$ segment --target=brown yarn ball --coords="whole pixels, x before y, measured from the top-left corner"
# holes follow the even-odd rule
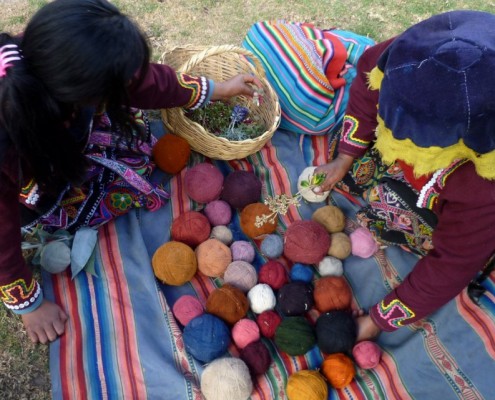
[[[156,277],[163,282],[170,285],[179,286],[191,280],[197,271],[197,260],[194,252],[190,247],[183,243],[174,241],[170,241],[159,247],[155,252],[152,258],[152,266]]]
[[[171,236],[174,241],[182,242],[192,247],[195,247],[209,238],[211,230],[210,224],[206,216],[196,211],[188,211],[178,216],[172,223],[171,230]]]
[[[333,388],[342,389],[350,384],[355,376],[355,369],[353,361],[349,357],[342,353],[334,353],[326,356],[321,366],[321,372],[325,377]]]
[[[352,297],[352,292],[346,280],[341,276],[326,276],[319,279],[314,282],[314,290],[313,294],[315,302],[315,306],[321,313],[336,310],[344,310],[350,308]]]
[[[285,256],[295,263],[312,264],[318,264],[327,253],[331,243],[330,235],[322,225],[314,221],[309,220],[295,221],[288,227],[285,233],[284,244],[284,252]]]
[[[188,142],[181,137],[171,134],[165,134],[153,145],[152,153],[154,161],[159,168],[165,172],[172,174],[175,174],[182,170],[186,165],[190,156],[191,148]]]
[[[200,272],[209,277],[219,277],[223,275],[228,266],[232,261],[232,257],[230,248],[218,240],[216,239],[208,239],[197,246],[195,250],[196,254],[198,268]]]
[[[240,217],[240,225],[243,232],[250,238],[255,238],[259,237],[263,235],[272,233],[276,230],[277,224],[276,222],[266,222],[261,226],[257,228],[255,224],[257,216],[262,217],[260,216],[264,215],[268,216],[272,214],[268,206],[262,203],[253,203],[246,206],[242,211]]]
[[[312,220],[317,222],[324,226],[326,230],[330,233],[339,232],[343,231],[345,226],[345,216],[341,209],[335,206],[331,205],[327,205],[318,209],[314,212],[312,216]]]
[[[331,243],[330,247],[328,251],[328,255],[342,260],[346,258],[351,254],[352,248],[351,239],[346,233],[342,232],[336,232],[331,234]]]
[[[226,284],[221,287],[216,289],[210,293],[206,302],[206,312],[214,315],[231,325],[233,325],[246,316],[249,308],[249,302],[245,294],[240,289],[228,284]]]

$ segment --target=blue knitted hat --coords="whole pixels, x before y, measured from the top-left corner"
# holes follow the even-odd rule
[[[495,15],[477,11],[454,11],[434,16],[411,27],[393,41],[380,58],[377,67],[370,73],[370,87],[379,90],[377,141],[376,145],[386,163],[400,159],[413,166],[416,175],[423,175],[447,167],[459,159],[469,159],[474,163],[478,174],[484,178],[495,179]]]

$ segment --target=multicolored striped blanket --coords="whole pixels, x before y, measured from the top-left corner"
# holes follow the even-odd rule
[[[187,197],[183,190],[184,170],[168,182],[172,197],[166,206],[155,212],[136,210],[100,228],[94,276],[83,272],[73,279],[67,274],[44,277],[45,295],[63,306],[70,315],[66,333],[50,347],[50,364],[54,399],[138,399],[195,400],[203,399],[199,387],[203,365],[185,351],[180,327],[170,312],[175,300],[186,293],[195,295],[204,303],[210,291],[222,284],[221,279],[206,278],[198,275],[189,283],[180,287],[160,285],[154,278],[150,260],[156,249],[170,238],[170,222],[186,210],[201,208]],[[495,395],[495,278],[493,274],[484,284],[487,290],[478,307],[469,299],[465,291],[430,317],[394,333],[383,333],[377,340],[384,352],[380,364],[372,370],[357,369],[356,379],[343,390],[330,390],[329,399],[492,399]],[[213,162],[226,174],[233,170],[253,170],[263,183],[263,196],[296,192],[298,174],[307,166],[321,164],[326,160],[328,141],[326,136],[300,136],[280,130],[260,152],[243,160],[227,162]],[[353,307],[369,307],[401,281],[416,263],[416,256],[391,246],[368,259],[349,257],[344,262],[345,275],[354,293]],[[272,341],[263,339],[272,356],[272,365],[267,373],[255,379],[251,400],[286,400],[285,387],[288,376],[297,370],[318,368],[323,357],[316,347],[303,356],[292,357],[278,350]],[[293,208],[279,220],[278,231],[282,234],[287,226],[297,220],[310,218],[313,211],[323,204],[303,204],[298,208]],[[354,214],[359,206],[335,193],[330,200],[343,209],[347,217],[347,233],[355,229]],[[230,226],[236,239],[246,240],[239,226],[239,216],[235,215]],[[234,358],[240,353],[232,344],[228,350]],[[259,253],[254,263],[258,269],[264,260]],[[203,160],[198,154],[191,158],[191,165]],[[317,315],[313,310],[308,317],[314,320]]]

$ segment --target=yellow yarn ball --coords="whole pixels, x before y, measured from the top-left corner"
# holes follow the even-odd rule
[[[324,226],[326,230],[330,233],[339,232],[343,231],[345,226],[345,216],[341,209],[333,205],[328,205],[318,209],[314,212],[311,219],[317,222]]]
[[[336,232],[331,234],[331,245],[328,251],[328,255],[342,260],[350,256],[352,249],[352,244],[350,238],[346,233],[342,232]]]
[[[286,393],[289,400],[326,400],[328,396],[328,386],[323,376],[318,371],[302,370],[291,375],[288,380],[286,389]]]
[[[197,262],[195,253],[189,246],[183,243],[174,241],[171,241],[164,244],[157,249],[152,258],[152,266],[156,277],[168,285],[179,286],[191,280],[197,271]]]

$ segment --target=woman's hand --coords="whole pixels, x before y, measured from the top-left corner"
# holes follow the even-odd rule
[[[319,193],[331,190],[335,185],[338,182],[343,179],[345,175],[351,167],[354,160],[352,156],[344,154],[339,154],[336,158],[329,163],[321,166],[317,167],[313,174],[324,174],[325,178],[324,182],[313,190],[315,193]]]
[[[29,313],[23,314],[21,315],[26,331],[32,342],[45,344],[54,340],[59,336],[63,334],[65,330],[65,323],[68,318],[67,314],[56,304],[45,299],[37,309]]]
[[[367,340],[371,340],[378,336],[381,332],[381,329],[377,326],[369,315],[365,315],[363,310],[353,311],[353,315],[356,319],[357,331],[357,337],[356,342],[358,342]]]
[[[261,81],[256,77],[252,75],[248,74],[240,74],[226,81],[222,82],[215,82],[214,90],[212,95],[211,100],[227,100],[232,97],[240,95],[243,95],[251,97],[253,96],[256,90],[253,86],[261,88]]]

